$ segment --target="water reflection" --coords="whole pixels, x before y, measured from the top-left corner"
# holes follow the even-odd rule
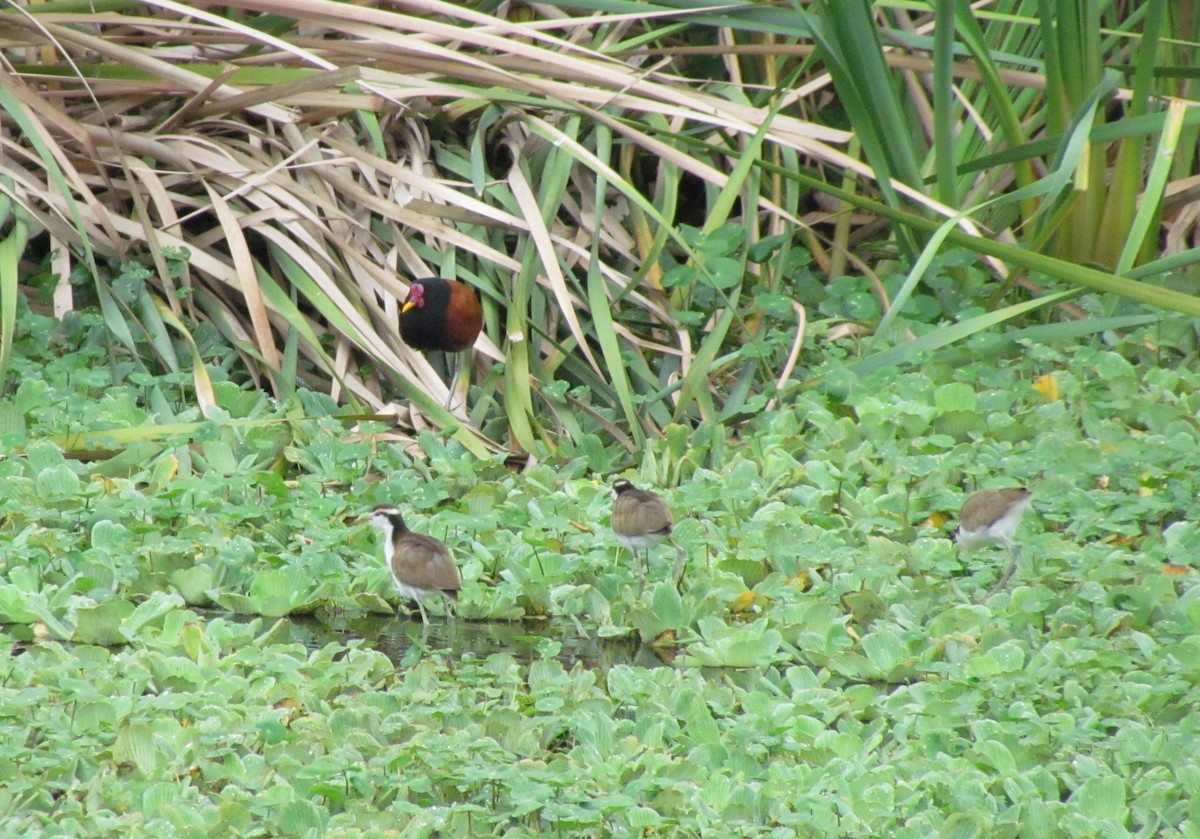
[[[558,620],[499,622],[475,622],[460,620],[439,620],[424,626],[418,621],[401,617],[368,615],[348,618],[294,617],[289,620],[300,633],[295,639],[317,649],[330,642],[341,643],[361,639],[399,665],[408,665],[431,650],[456,660],[483,659],[495,653],[505,653],[524,663],[542,658],[549,652],[568,669],[577,664],[604,671],[619,664],[647,667],[661,667],[669,664],[669,659],[642,645],[637,637],[602,638],[582,632],[573,622]]]

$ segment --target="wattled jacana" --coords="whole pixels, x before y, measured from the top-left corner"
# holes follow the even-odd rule
[[[1009,568],[993,586],[993,591],[1004,585],[1015,570],[1020,551],[1014,539],[1015,534],[1021,520],[1031,505],[1031,492],[1023,487],[981,490],[970,496],[962,507],[959,526],[956,532],[955,539],[960,548],[968,551],[991,545],[1003,545],[1009,550],[1012,560]]]
[[[449,353],[461,353],[472,348],[482,329],[483,315],[479,299],[474,290],[460,281],[434,277],[414,280],[403,303],[400,318],[400,334],[405,343],[422,352],[437,350]],[[449,385],[451,400],[456,389],[458,376],[463,367],[470,368],[470,358],[467,352],[467,358],[457,358],[454,363],[455,370]]]
[[[661,497],[653,492],[636,488],[629,480],[619,479],[612,484],[616,494],[611,517],[611,524],[619,542],[629,548],[638,566],[640,577],[639,596],[644,589],[646,576],[649,566],[649,549],[670,536],[673,528],[673,518],[670,510]],[[676,570],[676,585],[681,574],[682,551],[679,553]],[[645,566],[640,562],[638,556],[639,549],[645,553]]]
[[[423,624],[430,622],[421,600],[431,595],[440,594],[456,602],[462,585],[460,574],[446,546],[435,538],[409,530],[399,510],[391,505],[376,506],[368,521],[383,534],[385,557],[389,565],[397,588],[401,595],[416,600]]]

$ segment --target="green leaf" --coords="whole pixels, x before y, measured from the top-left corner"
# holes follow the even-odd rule
[[[268,617],[281,617],[291,613],[294,607],[304,602],[309,592],[309,588],[303,574],[295,569],[264,569],[256,574],[249,590],[249,598],[255,613]]]
[[[976,391],[971,385],[960,382],[955,382],[938,387],[934,394],[934,404],[941,412],[954,411],[974,411],[976,407]]]
[[[699,618],[697,625],[702,638],[688,647],[688,658],[703,666],[742,668],[763,666],[772,663],[779,651],[782,641],[780,633],[761,620],[748,625],[730,626],[720,619],[712,616]]]
[[[169,577],[170,582],[179,592],[185,602],[190,605],[205,605],[210,602],[209,592],[216,586],[216,575],[213,569],[207,565],[197,565],[190,568],[175,570]]]
[[[181,608],[184,604],[184,599],[178,594],[157,591],[152,593],[140,603],[126,621],[124,630],[129,640],[133,640],[146,626],[157,623],[163,618]]]
[[[117,721],[118,716],[114,703],[110,700],[82,701],[76,705],[73,722],[73,731],[77,733],[109,733]]]
[[[103,518],[94,524],[91,531],[91,540],[93,548],[111,553],[117,550],[128,541],[129,532],[123,525]]]
[[[893,631],[870,632],[863,637],[861,642],[865,656],[885,675],[890,673],[904,662],[908,656],[907,646],[897,633]]]
[[[1070,801],[1078,810],[1092,818],[1112,823],[1124,823],[1129,815],[1126,803],[1126,782],[1121,778],[1110,775],[1087,778],[1079,789],[1071,796]]]
[[[92,607],[82,607],[75,610],[76,625],[73,637],[77,642],[110,646],[125,643],[128,639],[122,630],[122,624],[134,611],[134,605],[124,600],[110,600]]]
[[[113,756],[117,761],[132,763],[143,776],[153,775],[158,765],[158,754],[152,729],[148,725],[137,723],[123,726],[118,733],[113,748]]]
[[[687,623],[688,617],[682,599],[674,585],[666,583],[659,583],[654,587],[651,597],[651,605],[654,613],[664,627],[680,628]]]
[[[707,271],[706,277],[714,287],[723,290],[734,289],[742,280],[745,272],[741,261],[726,257],[715,257],[705,260],[704,264]]]
[[[79,478],[73,470],[63,462],[58,465],[47,469],[38,473],[36,480],[37,492],[44,498],[48,500],[73,498],[79,495],[81,490],[81,483]]]
[[[988,764],[999,774],[1003,776],[1015,776],[1019,774],[1019,770],[1011,751],[1003,744],[995,740],[986,740],[976,745],[976,750],[984,757]]]
[[[67,627],[51,609],[42,593],[22,591],[12,584],[0,585],[0,622],[31,624],[37,622],[42,622],[56,639],[67,640],[72,637],[72,630]]]

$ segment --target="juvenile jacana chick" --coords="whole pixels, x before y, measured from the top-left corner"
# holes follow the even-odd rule
[[[434,277],[416,280],[411,284],[409,292],[403,303],[400,318],[400,331],[402,339],[412,348],[425,352],[432,350],[458,352],[472,347],[482,330],[483,314],[479,299],[474,290],[460,281]]]
[[[1023,487],[1000,489],[985,489],[972,494],[963,505],[960,515],[960,523],[955,535],[955,539],[960,548],[968,551],[991,545],[1004,545],[1012,555],[1012,562],[1008,570],[994,585],[994,589],[1003,585],[1014,572],[1020,552],[1014,537],[1021,520],[1031,505],[1031,492]]]
[[[416,600],[423,624],[429,623],[422,601],[430,595],[441,594],[453,601],[457,601],[461,585],[460,574],[446,546],[436,538],[409,530],[400,511],[392,505],[376,506],[368,521],[383,534],[385,557],[389,565],[396,586],[401,595]]]
[[[612,484],[616,494],[611,519],[611,524],[619,542],[630,549],[638,563],[640,578],[639,596],[644,589],[646,573],[649,565],[649,549],[671,536],[673,527],[673,518],[670,510],[661,497],[653,492],[636,488],[629,480],[619,479]],[[638,551],[645,551],[645,563],[644,567],[638,560]]]

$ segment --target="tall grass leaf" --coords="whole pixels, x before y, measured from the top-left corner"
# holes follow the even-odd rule
[[[227,275],[227,281],[240,292],[251,322],[257,350],[272,375],[280,369],[280,358],[261,289],[257,281],[257,266],[236,216],[225,200],[206,180],[203,184],[209,196],[211,206],[225,234],[226,244],[233,261],[233,265]]]
[[[956,35],[973,60],[975,69],[980,73],[988,97],[987,104],[1003,138],[1003,145],[1011,149],[1021,148],[1028,143],[1028,135],[1019,112],[1017,99],[1012,95],[996,62],[1002,57],[993,55],[970,0],[956,0],[955,9]],[[1019,188],[1034,182],[1036,177],[1030,155],[1013,160],[1011,166]],[[970,161],[957,161],[958,173],[965,175],[970,173]],[[1026,202],[1023,208],[1023,217],[1029,217],[1037,208],[1032,202]],[[979,168],[990,169],[992,165]]]
[[[150,295],[161,319],[176,330],[186,343],[191,353],[192,378],[198,406],[205,417],[209,417],[217,402],[210,376],[203,357],[191,333],[164,301],[156,295]]]
[[[909,136],[909,122],[897,98],[895,83],[886,64],[870,4],[864,0],[821,0],[813,6],[821,12],[819,17],[801,9],[796,10],[808,27],[833,80],[833,85],[873,172],[874,180],[887,204],[898,208],[902,203],[892,180],[918,189],[923,182]],[[900,228],[899,244],[908,252],[917,250],[909,229]]]
[[[1106,293],[1111,293],[1157,307],[1200,318],[1200,299],[1190,295],[1113,275],[1107,272],[1000,242],[988,237],[977,236],[955,229],[947,233],[947,240],[956,245],[1036,271],[1066,282]],[[936,229],[939,223],[935,220],[897,210],[871,200],[828,185],[818,185],[820,189],[855,206],[866,207],[896,223],[917,226],[927,231]],[[802,173],[795,173],[794,177],[804,180],[810,180]]]
[[[1191,248],[1182,252],[1147,262],[1127,272],[1127,278],[1133,280],[1142,280],[1153,277],[1166,276],[1179,271],[1184,268],[1200,263],[1200,248]]]
[[[702,228],[703,235],[711,235],[725,225],[748,179],[758,166],[761,158],[764,141],[778,112],[784,101],[783,97],[778,97],[769,109],[757,131],[747,140],[745,146],[736,157],[736,163],[728,179],[721,189],[709,212]]]
[[[958,186],[956,176],[955,132],[958,114],[955,107],[953,70],[956,24],[955,11],[961,4],[960,0],[934,0],[934,69],[932,80],[934,107],[934,132],[933,153],[935,158],[936,192],[939,201],[949,206],[959,206]]]
[[[1136,207],[1132,223],[1126,231],[1124,243],[1114,271],[1119,274],[1125,274],[1132,267],[1140,252],[1145,250],[1161,216],[1163,198],[1171,175],[1178,141],[1182,131],[1184,114],[1196,105],[1174,98],[1168,106],[1166,119],[1158,145],[1153,156],[1149,174]]]
[[[537,263],[534,255],[528,251],[513,282],[505,324],[504,405],[511,433],[524,451],[533,452],[536,447],[532,418],[534,411],[532,395],[533,387],[530,354],[533,335],[529,321],[529,315],[536,292],[535,276]]]
[[[716,421],[716,412],[708,390],[710,383],[709,379],[716,356],[737,316],[734,306],[727,306],[702,340],[691,365],[679,385],[679,396],[673,415],[674,421],[680,421],[689,414],[693,406],[698,407],[700,418],[705,421]],[[741,283],[732,296],[736,298],[740,293]]]
[[[971,173],[1022,160],[1034,159],[1054,155],[1055,151],[1063,146],[1063,134],[1058,133],[1048,137],[1030,141],[1020,146],[981,156],[959,164],[960,173]],[[1093,143],[1101,144],[1129,137],[1142,137],[1157,136],[1161,131],[1165,118],[1165,113],[1152,113],[1141,116],[1127,117],[1118,122],[1093,125],[1087,138]],[[1188,109],[1183,121],[1185,129],[1200,126],[1200,109]]]
[[[139,292],[137,302],[138,317],[136,322],[141,326],[158,356],[166,367],[173,372],[178,372],[181,367],[174,346],[166,329],[164,321],[157,307],[158,300],[156,295],[144,287]]]
[[[638,420],[629,379],[617,335],[604,280],[600,272],[594,246],[587,277],[587,287],[591,318],[595,329],[596,339],[600,346],[601,353],[606,363],[609,379],[616,393],[621,411],[624,415],[633,438],[630,442],[639,449],[645,440],[643,427]]]
[[[0,193],[0,230],[8,226],[9,232],[0,242],[0,389],[4,384],[10,360],[16,322],[20,259],[24,253],[29,231],[28,224],[24,217],[24,210],[18,207],[7,194]],[[0,178],[0,189],[7,191],[12,188],[11,178]],[[11,218],[12,224],[6,224]]]
[[[1144,315],[1133,315],[1104,318],[1095,318],[1057,323],[1041,324],[1013,329],[1006,333],[1011,340],[1026,340],[1038,343],[1070,342],[1080,337],[1113,330],[1127,330],[1171,318],[1165,313],[1152,313]]]
[[[850,369],[862,378],[880,369],[905,363],[915,354],[929,352],[956,342],[1048,304],[1067,299],[1077,294],[1078,290],[1070,289],[1014,305],[947,326],[940,327],[903,344],[878,352],[850,365]]]
[[[97,276],[98,270],[87,224],[65,173],[55,153],[59,146],[42,124],[34,119],[24,100],[27,89],[10,90],[4,78],[0,76],[0,110],[13,119],[25,140],[32,146],[45,170],[48,183],[53,185],[75,232],[86,264],[93,276]]]
[[[552,154],[544,165],[539,183],[539,198],[535,198],[528,181],[522,176],[518,167],[513,168],[508,183],[529,227],[529,235],[540,258],[540,264],[547,278],[555,301],[581,351],[595,370],[602,371],[590,348],[588,338],[582,327],[576,305],[560,266],[545,218],[554,218],[554,209],[561,201],[563,189],[569,176],[571,158],[567,155]],[[569,134],[574,133],[577,121],[570,121],[569,125],[560,129]]]

